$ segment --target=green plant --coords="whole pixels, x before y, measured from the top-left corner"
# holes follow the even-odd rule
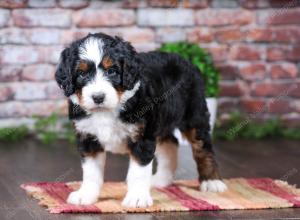
[[[0,140],[2,141],[9,142],[13,142],[21,140],[27,136],[29,135],[29,129],[25,126],[24,125],[15,127],[0,128]]]
[[[216,97],[219,92],[219,82],[220,76],[219,71],[214,67],[213,60],[210,54],[196,44],[187,42],[177,42],[175,43],[169,43],[163,44],[159,50],[161,51],[168,52],[176,53],[178,54],[187,60],[191,61],[198,69],[202,74],[205,83],[205,87],[206,97]]]
[[[58,140],[58,134],[56,130],[56,128],[58,117],[56,114],[52,114],[51,116],[47,117],[42,117],[34,116],[35,120],[36,119],[34,127],[34,130],[37,136],[43,143],[48,144],[54,142],[57,138]]]
[[[225,123],[219,124],[217,123],[216,127],[214,131],[214,137],[218,139],[229,140],[234,140],[238,138],[247,139],[254,139],[258,140],[268,138],[283,138],[299,140],[300,138],[300,128],[287,128],[277,119],[271,119],[264,122],[260,122],[256,121],[251,118],[244,117],[239,113],[232,113],[229,118]]]
[[[64,123],[59,126],[59,118],[57,114],[54,113],[48,117],[35,117],[36,120],[34,128],[34,133],[36,134],[37,138],[41,140],[44,144],[48,144],[58,140],[59,139],[63,139],[67,140],[72,143],[76,142],[75,141],[75,135],[70,122],[69,121]]]

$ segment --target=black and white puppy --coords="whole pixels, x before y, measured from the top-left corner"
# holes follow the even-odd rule
[[[172,183],[177,161],[177,140],[173,135],[174,129],[178,128],[186,139],[190,142],[201,180],[200,190],[204,191],[221,192],[226,190],[226,186],[220,179],[213,153],[210,135],[209,116],[204,94],[204,85],[199,72],[192,64],[176,55],[159,52],[137,53],[130,44],[117,37],[112,37],[102,33],[90,34],[84,38],[74,42],[61,53],[60,61],[55,76],[59,85],[69,99],[69,118],[73,121],[77,133],[78,147],[82,157],[83,181],[79,190],[71,193],[68,198],[68,202],[74,204],[91,204],[97,201],[103,182],[104,168],[107,150],[114,153],[129,153],[130,160],[127,178],[128,192],[122,204],[129,207],[142,207],[151,206],[153,202],[150,193],[151,186],[163,187]],[[158,165],[156,174],[152,177],[152,161],[156,155]]]

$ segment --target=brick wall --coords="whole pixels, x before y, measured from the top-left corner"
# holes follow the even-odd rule
[[[62,48],[71,41],[88,33],[101,31],[110,34],[119,35],[131,42],[140,51],[146,51],[158,48],[162,42],[187,40],[198,43],[212,54],[216,64],[222,72],[220,107],[220,114],[223,116],[235,110],[251,113],[255,113],[253,117],[262,118],[278,116],[291,124],[300,123],[300,80],[299,76],[300,56],[300,3],[296,0],[203,0],[129,1],[95,1],[77,0],[73,1],[37,0],[1,0],[0,5],[0,66],[0,124],[5,126],[11,123],[30,122],[30,115],[48,115],[55,111],[65,114],[66,104],[53,78],[55,66]]]

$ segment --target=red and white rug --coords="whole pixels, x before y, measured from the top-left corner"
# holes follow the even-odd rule
[[[70,192],[79,189],[80,182],[61,183],[53,182],[30,183],[22,184],[21,187],[31,196],[39,200],[39,204],[46,207],[52,213],[115,213],[138,212],[153,212],[176,211],[228,210],[237,209],[260,209],[277,208],[300,207],[300,190],[293,186],[289,185],[285,182],[280,180],[273,180],[268,178],[252,179],[237,178],[224,180],[228,187],[228,191],[221,193],[201,192],[198,190],[199,182],[194,180],[183,180],[175,181],[173,185],[163,188],[153,188],[151,193],[154,201],[154,205],[147,208],[126,208],[120,205],[126,193],[126,185],[122,182],[108,182],[104,183],[99,201],[93,205],[83,206],[70,205],[65,202]]]

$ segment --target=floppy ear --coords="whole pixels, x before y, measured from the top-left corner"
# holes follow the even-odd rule
[[[58,84],[64,91],[65,96],[70,97],[68,96],[72,95],[75,91],[73,83],[72,70],[74,59],[72,59],[71,49],[69,48],[65,48],[61,54],[59,64],[56,71],[55,76],[55,78]]]
[[[135,84],[139,78],[140,70],[141,72],[142,66],[140,61],[137,57],[137,54],[135,50],[130,43],[125,41],[119,37],[115,37],[114,53],[118,58],[120,64],[122,68],[123,75],[122,76],[122,85],[125,90],[129,90],[133,89]]]

